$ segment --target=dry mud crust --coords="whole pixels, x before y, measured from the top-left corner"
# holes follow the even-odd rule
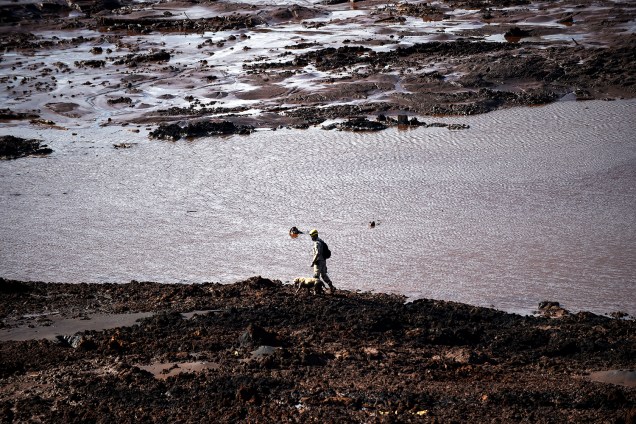
[[[636,322],[584,313],[564,314],[561,319],[517,315],[461,304],[423,299],[407,303],[401,296],[340,291],[327,296],[295,295],[292,285],[256,277],[235,284],[163,285],[148,282],[117,285],[67,285],[3,281],[3,311],[36,312],[49,303],[51,307],[110,308],[112,304],[161,312],[135,326],[80,334],[86,342],[75,344],[44,341],[8,342],[0,343],[0,409],[5,422],[30,420],[80,422],[206,421],[225,422],[482,422],[632,422],[635,416],[636,388],[588,381],[585,376],[589,371],[631,367],[636,353]],[[158,362],[174,370],[196,360],[215,365],[198,372],[184,372],[163,379],[140,368]],[[186,319],[179,313],[205,306],[211,311]]]

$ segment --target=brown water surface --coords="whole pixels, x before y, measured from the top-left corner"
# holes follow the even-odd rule
[[[407,132],[390,129],[380,133],[346,133],[318,129],[261,131],[246,137],[211,138],[171,143],[148,140],[146,130],[135,133],[113,127],[77,129],[77,136],[47,128],[24,128],[24,135],[47,139],[55,152],[49,157],[0,162],[0,268],[6,278],[65,282],[151,280],[163,282],[237,281],[257,274],[285,281],[310,274],[311,241],[305,234],[293,240],[287,232],[292,225],[305,232],[317,227],[333,252],[328,271],[338,288],[400,292],[412,297],[441,298],[523,312],[533,311],[541,300],[559,300],[567,309],[606,312],[621,310],[636,316],[636,135],[633,124],[635,101],[564,102],[538,108],[506,110],[468,118],[437,118],[430,121],[470,124],[469,130],[449,131],[445,128],[421,128]],[[128,149],[113,149],[113,143],[137,143]],[[375,228],[367,228],[372,220],[382,223]]]

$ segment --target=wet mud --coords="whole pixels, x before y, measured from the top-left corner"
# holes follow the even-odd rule
[[[538,305],[537,316],[522,316],[462,304],[423,299],[408,303],[402,296],[341,291],[326,296],[295,295],[291,285],[258,277],[234,284],[167,285],[142,282],[123,284],[48,284],[0,280],[0,332],[56,326],[56,318],[90,320],[101,314],[154,312],[136,325],[68,333],[51,339],[0,341],[0,422],[518,422],[636,422],[636,390],[630,383],[636,355],[635,321],[628,317],[570,313],[551,300]],[[17,135],[24,126],[48,126],[62,129],[89,125],[150,127],[148,136],[164,140],[235,133],[248,134],[256,128],[323,126],[327,129],[372,131],[395,125],[432,126],[423,115],[472,115],[515,106],[543,105],[566,97],[574,100],[634,98],[636,71],[635,3],[617,1],[448,1],[429,4],[324,1],[308,7],[216,2],[142,2],[126,0],[0,2],[0,92],[3,133]],[[40,141],[7,136],[2,137],[3,158],[45,153]],[[191,311],[208,311],[185,317]]]
[[[78,120],[99,120],[100,125],[146,125],[228,122],[258,128],[305,128],[331,120],[378,116],[471,115],[514,106],[542,105],[565,98],[580,100],[634,98],[636,37],[634,33],[635,5],[629,2],[457,1],[431,4],[387,3],[373,0],[354,2],[318,2],[310,6],[219,2],[135,2],[128,0],[90,1],[71,0],[33,3],[7,2],[0,3],[0,46],[2,50],[0,89],[6,104],[2,117],[16,122],[33,115],[71,127]]]
[[[241,134],[243,135],[251,133],[255,128],[251,126],[239,125],[227,121],[219,122],[200,121],[202,122],[191,122],[183,127],[177,124],[160,125],[156,130],[150,132],[150,137],[161,139],[167,139],[175,141],[183,137],[188,138],[209,136],[218,135]]]
[[[47,325],[47,313],[89,319],[94,313],[155,312],[153,316],[139,320],[136,325],[71,334],[52,340],[5,341],[0,343],[0,415],[4,422],[55,421],[78,422],[166,422],[235,421],[266,422],[590,422],[633,423],[636,417],[636,388],[633,384],[633,359],[636,355],[636,321],[620,316],[602,316],[584,312],[570,313],[553,301],[542,302],[535,316],[523,316],[463,304],[424,299],[408,302],[402,296],[341,291],[331,295],[296,294],[292,284],[255,277],[233,284],[166,285],[142,282],[123,284],[51,284],[0,280],[2,333],[22,327]]]
[[[31,139],[27,139],[11,136],[0,136],[0,159],[15,159],[26,156],[33,155],[44,155],[52,153],[54,151],[39,140]]]

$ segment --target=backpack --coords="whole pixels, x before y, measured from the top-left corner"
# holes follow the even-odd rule
[[[331,256],[331,252],[327,244],[323,241],[322,240],[323,247],[322,254],[324,259],[329,259]]]

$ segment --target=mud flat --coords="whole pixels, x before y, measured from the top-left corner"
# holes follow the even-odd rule
[[[324,296],[295,295],[290,285],[258,277],[231,284],[167,285],[137,282],[122,284],[53,284],[0,280],[3,301],[0,307],[3,340],[0,344],[0,414],[3,422],[104,422],[108,421],[219,422],[485,422],[595,422],[634,423],[636,418],[636,391],[633,368],[636,355],[636,321],[620,314],[601,316],[585,312],[571,314],[554,302],[542,302],[536,315],[522,316],[463,304],[424,299],[406,303],[403,296],[343,291]],[[95,314],[141,313],[154,313],[133,325],[71,334],[51,340],[8,341],[11,330],[51,325],[49,315],[88,320]]]
[[[196,2],[115,0],[111,1],[48,1],[40,2],[0,2],[0,47],[5,52],[0,63],[0,98],[5,108],[3,119],[11,125],[31,125],[23,119],[35,116],[67,128],[94,123],[101,125],[181,125],[202,121],[225,122],[235,125],[239,133],[247,127],[312,126],[327,120],[384,115],[472,115],[507,107],[547,104],[565,97],[579,100],[635,97],[635,7],[633,2],[599,1],[466,1],[427,3],[369,1],[351,2],[258,2],[204,1]]]

